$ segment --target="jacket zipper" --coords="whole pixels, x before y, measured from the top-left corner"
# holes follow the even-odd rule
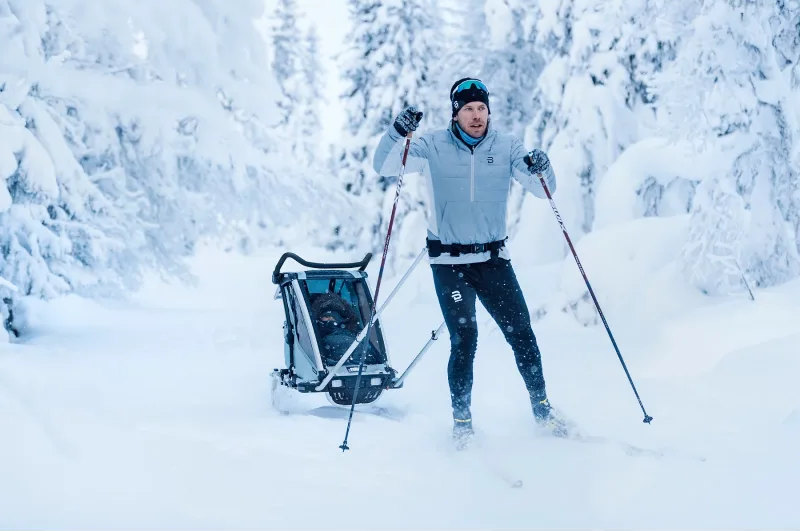
[[[470,201],[473,202],[475,201],[475,192],[474,159],[474,150],[471,150],[471,163],[470,186]]]

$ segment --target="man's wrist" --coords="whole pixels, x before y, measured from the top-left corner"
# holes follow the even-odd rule
[[[390,137],[394,140],[398,140],[403,138],[407,135],[406,134],[401,132],[398,128],[397,124],[393,124],[393,126],[388,129],[388,133]]]

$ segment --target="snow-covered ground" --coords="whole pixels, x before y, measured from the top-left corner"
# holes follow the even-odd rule
[[[394,417],[356,414],[350,436],[350,452],[340,452],[347,415],[318,395],[298,397],[303,414],[281,415],[269,407],[268,373],[283,363],[282,306],[274,300],[270,272],[281,251],[273,248],[249,259],[206,249],[193,260],[198,285],[189,288],[152,281],[130,302],[90,301],[74,297],[28,305],[29,337],[22,343],[0,345],[0,528],[166,528],[647,527],[689,527],[784,528],[800,526],[800,386],[800,281],[756,292],[755,303],[744,292],[724,298],[703,297],[684,286],[667,257],[641,244],[639,229],[629,224],[622,236],[612,228],[582,240],[579,251],[653,423],[648,427],[602,326],[582,326],[570,312],[559,311],[581,285],[573,262],[533,267],[519,242],[513,259],[530,307],[550,310],[533,325],[542,350],[551,401],[587,433],[624,443],[562,441],[536,432],[510,349],[482,309],[473,409],[480,445],[464,453],[452,451],[446,369],[447,335],[430,350],[402,390],[387,392],[380,402]],[[428,267],[423,265],[387,312],[384,324],[394,367],[403,369],[441,320]],[[316,260],[330,257],[317,249],[294,249]],[[510,489],[507,478],[523,480],[522,489]],[[631,456],[625,443],[648,450]],[[641,219],[649,234],[660,229]]]

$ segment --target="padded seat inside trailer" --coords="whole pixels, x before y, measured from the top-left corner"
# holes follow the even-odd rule
[[[333,366],[348,349],[369,320],[371,299],[367,296],[363,278],[307,278],[302,284],[305,288],[309,302],[309,312],[314,325],[320,352],[326,366]],[[386,359],[378,327],[373,325],[370,335],[369,349],[365,361],[366,365],[384,363]],[[346,365],[358,364],[365,345],[363,341],[347,360]]]

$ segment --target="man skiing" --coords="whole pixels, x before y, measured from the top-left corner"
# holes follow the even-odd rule
[[[537,197],[547,197],[538,179],[538,173],[544,177],[551,192],[556,188],[555,176],[545,153],[539,150],[526,152],[518,139],[490,129],[489,92],[484,83],[474,78],[464,78],[453,84],[450,93],[452,119],[449,128],[420,136],[411,143],[406,166],[407,172],[421,172],[427,177],[431,195],[427,244],[437,296],[451,338],[451,352],[448,365],[448,376],[454,420],[453,434],[458,447],[464,447],[474,433],[470,409],[473,378],[473,362],[477,347],[476,297],[480,301],[498,325],[513,350],[517,365],[529,393],[535,420],[560,436],[566,436],[566,426],[554,413],[547,398],[540,354],[530,321],[530,314],[513,270],[505,243],[507,239],[506,215],[510,181],[512,177]],[[399,115],[383,136],[375,152],[373,166],[381,176],[398,175],[404,138],[418,127],[423,114],[411,105]]]

